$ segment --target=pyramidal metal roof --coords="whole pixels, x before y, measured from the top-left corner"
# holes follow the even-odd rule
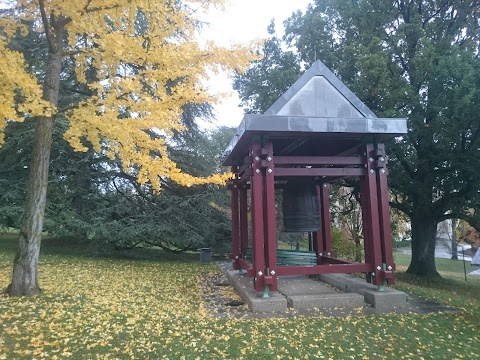
[[[330,70],[319,60],[317,60],[279,99],[265,111],[265,115],[311,116],[326,117],[353,118],[357,117],[376,118],[376,115]]]
[[[264,114],[245,115],[232,140],[224,153],[224,165],[235,165],[241,162],[248,151],[249,145],[253,138],[264,137],[271,139],[281,139],[283,145],[290,137],[292,141],[301,137],[306,139],[322,137],[322,139],[333,138],[339,140],[349,138],[345,143],[345,147],[352,146],[352,139],[358,143],[362,143],[364,136],[373,136],[380,141],[384,141],[390,138],[407,133],[406,119],[400,118],[379,118],[337,77],[320,61],[316,61],[277,101],[266,110]],[[329,152],[324,149],[319,152]]]

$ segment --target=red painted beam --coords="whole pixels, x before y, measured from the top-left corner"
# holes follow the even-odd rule
[[[359,147],[360,149],[361,145],[358,145],[351,148],[337,154],[335,155],[338,156],[349,156],[358,153]]]
[[[234,184],[231,189],[231,204],[232,218],[231,222],[232,230],[232,260],[234,260],[233,265],[233,269],[238,271],[239,267],[238,260],[240,253],[240,237],[239,214],[239,196],[238,185]]]
[[[335,258],[333,257],[325,256],[321,256],[322,263],[323,262],[331,264],[359,264],[361,263],[352,262]]]
[[[239,174],[241,174],[252,165],[252,160],[253,160],[251,156],[245,156],[244,159],[243,163],[239,166],[237,166],[237,171],[231,171]]]
[[[370,222],[368,221],[369,217],[368,208],[368,204],[367,183],[365,178],[360,179],[360,199],[362,214],[362,230],[364,241],[364,249],[365,263],[371,263],[371,240],[370,242],[371,237]]]
[[[321,190],[322,192],[321,186],[323,185],[317,185],[316,188],[318,205],[319,207],[319,215],[320,227],[319,231],[314,232],[313,235],[314,249],[316,253],[318,260],[320,255],[323,255],[324,251],[324,245],[322,228],[323,220],[322,215],[322,211]]]
[[[247,261],[243,258],[240,258],[238,262],[241,268],[247,271],[247,275],[251,277],[253,276],[253,267],[251,263]]]
[[[381,277],[382,277],[387,280],[389,284],[391,284],[390,281],[394,281],[394,272],[392,271],[385,271],[381,270],[380,273]]]
[[[240,224],[240,246],[242,257],[246,256],[246,251],[249,246],[248,241],[248,192],[245,186],[241,186],[239,191],[240,203],[240,212],[239,216]]]
[[[251,165],[251,161],[250,163],[245,163],[239,167],[239,171],[238,169],[237,173],[241,174],[245,172]]]
[[[275,164],[278,165],[359,165],[363,164],[362,158],[358,157],[337,157],[333,156],[329,157],[317,156],[275,156]]]
[[[277,267],[277,276],[303,275],[329,274],[332,273],[343,273],[370,272],[373,270],[371,265],[367,264],[325,264],[327,265],[305,266],[285,266]]]
[[[328,254],[332,254],[331,239],[331,225],[330,216],[329,195],[329,191],[330,187],[329,184],[324,184],[320,186],[321,211],[321,218],[322,216],[321,226],[323,245],[324,252]]]
[[[264,177],[264,210],[265,244],[264,244],[266,263],[266,269],[269,274],[265,274],[264,281],[267,275],[271,275],[269,282],[265,282],[266,285],[270,285],[270,290],[277,291],[277,276],[275,271],[272,274],[272,270],[276,269],[277,263],[276,250],[277,246],[276,235],[277,229],[276,225],[275,202],[275,190],[274,179],[275,173],[274,168],[273,145],[272,143],[266,143],[262,149],[262,154],[264,158],[262,161],[262,173]]]
[[[251,168],[247,168],[241,175],[240,173],[239,183],[242,184],[250,180],[252,174],[252,170]]]
[[[252,158],[253,156],[251,183],[251,211],[253,242],[252,246],[253,254],[253,269],[255,274],[254,283],[254,289],[260,292],[264,290],[264,286],[263,275],[267,275],[265,267],[264,244],[264,214],[263,187],[263,176],[262,171],[260,168],[261,163],[260,159],[261,153],[261,149],[259,143],[253,143],[251,147]],[[259,160],[255,160],[256,156]]]
[[[382,247],[380,233],[380,222],[378,202],[377,178],[374,166],[374,161],[370,161],[372,152],[374,149],[374,144],[368,144],[365,146],[367,169],[367,175],[360,181],[364,182],[362,189],[361,197],[364,197],[364,201],[361,206],[365,206],[364,218],[363,221],[368,226],[368,237],[363,240],[368,243],[369,257],[369,262],[373,267],[376,276],[371,279],[374,285],[383,285],[383,278],[381,278],[379,270],[382,270]]]
[[[282,168],[278,167],[274,170],[277,177],[286,176],[362,176],[366,174],[365,169],[361,168]]]
[[[382,166],[377,172],[378,194],[379,217],[380,225],[380,233],[382,249],[382,259],[386,266],[388,271],[393,270],[394,266],[392,242],[391,236],[390,215],[389,199],[386,166],[387,160],[385,156],[385,148],[384,144],[377,144],[376,154],[378,154],[378,161]],[[388,285],[393,285],[395,281],[392,273],[390,277],[383,277],[388,280]]]

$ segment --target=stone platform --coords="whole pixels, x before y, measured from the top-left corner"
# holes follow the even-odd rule
[[[402,312],[414,311],[409,306],[406,293],[389,288],[384,292],[379,292],[375,286],[367,283],[362,279],[344,274],[322,275],[316,279],[304,276],[292,276],[278,277],[278,292],[270,292],[270,298],[262,298],[262,293],[256,292],[253,288],[253,281],[245,273],[229,270],[227,276],[229,281],[254,313],[285,313],[289,308],[304,314],[312,312],[335,316],[352,314],[357,315],[377,313]]]

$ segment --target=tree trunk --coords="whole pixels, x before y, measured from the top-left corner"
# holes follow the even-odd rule
[[[454,260],[458,260],[458,244],[456,232],[456,224],[457,220],[455,219],[451,219],[452,242],[451,243],[452,254],[451,259]]]
[[[361,240],[361,236],[357,233],[358,234],[354,235],[355,251],[355,262],[361,262],[362,260],[362,249]]]
[[[51,145],[54,117],[38,117],[36,120],[32,159],[28,178],[26,205],[23,221],[20,229],[19,246],[14,260],[12,281],[7,289],[7,293],[12,296],[30,296],[39,294],[41,291],[38,280],[38,262],[46,201]],[[65,22],[51,15],[50,47],[46,67],[46,72],[43,87],[43,98],[49,101],[55,106],[58,101],[62,60],[62,43]],[[46,31],[50,31],[46,25]]]
[[[411,216],[412,236],[412,257],[411,262],[406,272],[409,273],[420,276],[440,276],[436,270],[435,259],[435,242],[437,222],[432,218],[420,216]]]

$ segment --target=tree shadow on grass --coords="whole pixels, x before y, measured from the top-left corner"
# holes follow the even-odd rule
[[[463,280],[463,275],[455,274],[451,274],[452,278],[442,277],[421,277],[397,271],[396,276],[398,282],[396,287],[401,290],[415,293],[427,299],[441,302],[466,311],[480,319],[480,314],[472,310],[480,308],[480,278],[469,277],[467,281]]]
[[[183,252],[179,253],[169,252],[156,248],[145,248],[117,249],[107,244],[93,244],[89,241],[79,240],[66,240],[52,239],[47,237],[43,239],[40,252],[41,256],[79,257],[92,258],[103,258],[146,261],[168,261],[191,262],[199,262],[199,254],[195,252]],[[12,257],[12,261],[17,248],[18,233],[5,233],[0,235],[0,252]]]

